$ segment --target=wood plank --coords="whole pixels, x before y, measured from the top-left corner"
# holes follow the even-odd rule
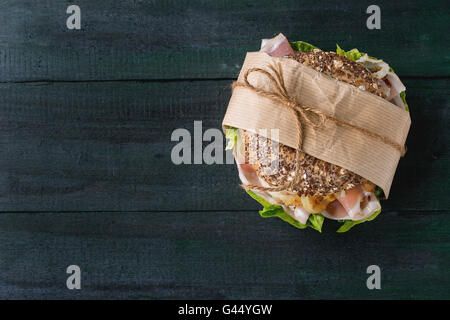
[[[176,81],[163,83],[143,82],[34,83],[0,85],[0,142],[2,153],[0,160],[0,206],[3,211],[109,211],[236,210],[256,210],[260,207],[240,189],[235,165],[173,165],[169,154],[177,142],[171,142],[171,132],[177,128],[186,128],[193,132],[193,121],[203,120],[203,128],[219,128],[230,94],[230,81]],[[400,163],[389,200],[383,204],[387,210],[450,210],[448,199],[450,180],[449,133],[449,79],[426,80],[406,79],[413,123],[407,143],[408,153]]]
[[[320,234],[312,230],[298,230],[279,220],[261,219],[256,212],[225,212],[91,213],[64,214],[54,213],[0,213],[0,298],[72,298],[129,298],[152,299],[158,298],[261,299],[448,299],[450,282],[450,227],[449,212],[436,213],[386,212],[372,222],[355,227],[349,234],[338,234],[333,232],[338,226],[337,222],[327,222],[325,233]],[[81,290],[66,290],[66,267],[74,263],[81,268]],[[381,290],[367,290],[366,285],[366,267],[374,264],[381,268]]]
[[[356,47],[372,55],[388,61],[401,76],[450,76],[450,63],[444,53],[448,51],[450,14],[447,0],[431,1],[378,1],[381,11],[382,22],[381,30],[367,30],[366,25],[366,10],[370,3],[362,1],[337,3],[331,0],[323,1],[310,0],[306,1],[288,0],[275,3],[268,1],[229,0],[207,1],[198,0],[186,1],[116,1],[112,3],[83,0],[77,1],[82,13],[82,30],[68,30],[66,26],[66,9],[69,4],[63,1],[32,2],[24,0],[7,0],[0,3],[0,81],[65,80],[167,79],[186,78],[236,78],[246,52],[257,50],[261,40],[282,31],[289,39],[309,41],[325,50],[334,50],[336,42],[346,49]]]

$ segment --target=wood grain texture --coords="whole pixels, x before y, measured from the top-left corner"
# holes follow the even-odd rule
[[[99,1],[77,0],[82,12],[82,31],[66,30],[66,8],[73,2],[58,0],[38,1],[0,0],[0,274],[0,299],[91,299],[112,298],[135,299],[397,299],[450,299],[450,223],[449,86],[450,64],[448,54],[450,11],[448,1],[376,1],[382,12],[382,30],[366,30],[366,9],[372,1],[261,1],[233,0]],[[383,202],[383,213],[374,221],[357,226],[346,234],[335,234],[338,222],[326,220],[323,234],[310,230],[298,230],[277,219],[261,219],[257,213],[261,207],[240,189],[235,165],[173,165],[170,159],[172,130],[180,127],[193,131],[193,121],[203,120],[203,128],[219,128],[230,94],[230,85],[240,69],[246,51],[258,50],[261,38],[270,37],[282,31],[291,40],[306,40],[326,50],[334,50],[336,41],[345,49],[356,47],[389,62],[405,82],[412,120],[407,156],[400,161],[389,201]],[[82,290],[70,292],[66,287],[66,268],[75,263],[82,269]],[[382,289],[371,291],[366,288],[366,266],[378,264],[382,271]]]
[[[65,1],[41,1],[7,0],[0,3],[0,81],[63,80],[167,79],[192,78],[236,78],[246,52],[258,50],[261,38],[268,38],[281,31],[290,39],[310,42],[325,50],[335,50],[335,44],[339,43],[345,49],[356,47],[376,57],[383,58],[402,76],[448,76],[450,72],[450,61],[444,53],[448,51],[450,19],[448,1],[378,1],[382,14],[382,30],[367,30],[366,25],[366,10],[372,1],[306,1],[290,0],[273,2],[269,1],[228,0],[204,1],[200,0],[184,1],[117,1],[113,2],[81,0],[77,1],[82,13],[82,30],[67,30],[65,9],[72,3]]]
[[[263,219],[255,212],[223,212],[101,213],[2,213],[0,217],[0,298],[63,298],[68,299],[91,298],[150,299],[322,299],[448,299],[450,282],[450,241],[448,212],[430,214],[426,212],[420,214],[387,212],[372,222],[355,227],[350,234],[337,234],[333,232],[339,224],[328,220],[323,235],[311,230],[298,230],[279,220]],[[366,268],[373,263],[381,267],[382,290],[368,290],[366,286]],[[67,275],[65,270],[71,263],[81,267],[81,290],[67,290],[65,286]]]
[[[247,196],[238,186],[237,170],[234,165],[174,165],[170,157],[172,148],[178,143],[171,141],[171,132],[177,128],[188,128],[193,136],[193,122],[203,120],[203,128],[220,128],[230,94],[229,81],[161,82],[118,82],[11,84],[0,85],[0,142],[2,149],[0,160],[0,207],[6,211],[118,211],[227,210],[258,209],[259,205]],[[407,141],[408,153],[400,162],[389,201],[384,203],[387,210],[449,210],[450,160],[448,151],[449,137],[447,133],[449,120],[449,80],[406,80],[413,124]]]

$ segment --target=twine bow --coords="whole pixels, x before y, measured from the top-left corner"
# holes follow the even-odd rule
[[[320,110],[300,104],[288,94],[285,84],[281,64],[278,62],[276,67],[272,65],[268,66],[272,73],[262,68],[251,68],[246,71],[244,75],[244,82],[234,82],[231,88],[239,87],[243,87],[251,90],[262,96],[279,103],[290,110],[295,118],[298,138],[298,142],[296,150],[296,161],[294,178],[280,186],[268,188],[250,184],[246,185],[242,185],[244,189],[255,189],[267,191],[278,191],[287,190],[296,185],[300,177],[299,173],[300,169],[299,161],[302,154],[303,134],[303,125],[307,124],[316,129],[326,126],[328,122],[344,127],[356,130],[367,136],[374,138],[397,149],[402,157],[405,155],[406,151],[405,147],[390,139],[381,135],[340,120],[326,114]],[[259,72],[265,75],[270,81],[274,90],[273,92],[267,91],[256,87],[248,82],[248,76],[254,72]]]

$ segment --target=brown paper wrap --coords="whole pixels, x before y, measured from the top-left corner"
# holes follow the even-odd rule
[[[272,57],[262,52],[252,52],[247,54],[237,82],[242,82],[246,70],[253,68],[265,68],[276,63],[281,63],[286,88],[290,96],[303,105],[315,108],[330,116],[388,138],[403,146],[409,130],[411,120],[408,112],[378,96],[366,92],[346,83],[331,78],[292,59],[286,58]],[[303,143],[302,148],[304,152],[317,158],[349,170],[365,178],[382,188],[387,198],[401,153],[395,148],[379,140],[368,136],[356,130],[330,123],[324,127],[317,129],[303,122]],[[238,86],[233,91],[222,125],[244,129],[270,138],[270,129],[279,129],[279,142],[297,149],[298,137],[295,118],[290,111],[278,102],[259,95],[250,89]],[[249,82],[256,87],[268,91],[273,91],[267,77],[260,73],[251,73],[248,78]]]

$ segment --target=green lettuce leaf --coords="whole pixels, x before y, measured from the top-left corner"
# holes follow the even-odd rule
[[[320,232],[322,232],[322,228],[324,220],[324,217],[320,214],[311,214],[308,219],[307,224],[307,226],[309,226]]]
[[[228,139],[228,142],[226,147],[225,150],[232,150],[237,142],[237,140],[239,136],[239,129],[231,127],[229,127],[225,130],[226,132],[226,139]]]
[[[336,52],[339,55],[344,56],[351,60],[355,61],[359,59],[366,54],[362,52],[355,48],[347,52],[340,48],[339,45],[336,44],[337,47]]]
[[[317,47],[305,42],[301,41],[297,41],[293,42],[290,42],[292,48],[296,51],[300,51],[304,52],[311,51],[315,49],[319,49]]]
[[[319,214],[311,214],[306,224],[302,224],[298,221],[293,218],[288,214],[284,210],[281,206],[277,205],[273,205],[251,191],[247,189],[247,193],[254,199],[259,202],[263,206],[263,210],[259,211],[261,217],[266,218],[273,217],[277,217],[297,228],[304,229],[310,227],[322,233],[322,228],[324,220],[323,216]]]
[[[407,110],[409,113],[409,110],[410,112],[409,107],[406,101],[406,91],[407,90],[403,91],[400,93],[400,97],[405,105],[406,112]]]
[[[374,214],[367,218],[362,220],[357,221],[345,220],[344,219],[344,223],[337,231],[338,233],[342,233],[346,232],[356,225],[361,223],[374,220],[381,212],[381,210],[379,210],[374,213]]]

